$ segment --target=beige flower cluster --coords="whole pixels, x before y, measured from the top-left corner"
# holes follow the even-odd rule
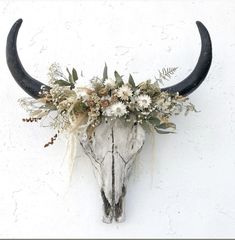
[[[53,112],[56,116],[51,124],[60,131],[70,130],[73,123],[82,117],[83,121],[78,121],[85,125],[87,130],[90,127],[94,128],[102,121],[114,120],[117,118],[122,118],[126,121],[151,127],[160,133],[166,133],[171,131],[175,128],[174,124],[170,122],[170,117],[178,114],[182,112],[195,111],[194,106],[188,102],[188,99],[177,94],[170,94],[166,92],[162,92],[157,81],[147,80],[137,85],[130,74],[129,80],[125,83],[120,75],[115,70],[114,78],[108,77],[106,65],[104,71],[103,78],[96,77],[91,80],[89,86],[82,87],[79,81],[82,76],[79,76],[74,68],[71,73],[67,68],[68,78],[61,72],[61,68],[57,65],[52,65],[49,72],[51,90],[45,94],[43,98],[38,100],[23,100],[22,103],[30,113],[30,116],[37,118],[37,116],[46,116]]]

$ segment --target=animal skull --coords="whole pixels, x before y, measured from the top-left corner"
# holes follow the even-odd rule
[[[104,216],[103,221],[109,223],[114,219],[118,222],[124,221],[124,197],[126,192],[127,182],[134,161],[136,156],[143,146],[145,138],[145,133],[141,126],[137,124],[131,124],[119,119],[107,122],[104,120],[100,125],[96,127],[90,139],[81,139],[81,144],[85,152],[90,158],[100,187],[101,195],[103,200]],[[50,87],[31,77],[25,70],[21,63],[17,50],[16,42],[19,29],[22,23],[22,19],[18,19],[12,27],[8,35],[7,41],[6,52],[7,64],[12,75],[18,84],[32,97],[36,99],[41,97],[40,93],[42,88],[50,91]],[[190,75],[180,82],[172,86],[161,89],[161,91],[165,91],[171,93],[177,92],[181,95],[186,96],[194,91],[203,81],[209,71],[212,59],[212,48],[209,34],[205,26],[200,22],[196,22],[201,38],[201,52],[196,66]]]
[[[125,197],[128,179],[136,156],[143,146],[145,138],[145,132],[140,124],[133,124],[124,122],[124,120],[117,119],[112,121],[103,122],[97,127],[95,129],[91,138],[81,141],[81,144],[85,152],[91,160],[95,174],[99,184],[103,203],[103,221],[107,223],[112,222],[113,218],[118,222],[122,222],[125,218],[124,205],[124,197]]]

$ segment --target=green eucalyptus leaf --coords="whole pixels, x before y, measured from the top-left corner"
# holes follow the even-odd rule
[[[173,133],[175,132],[168,131],[164,131],[157,128],[155,128],[156,132],[160,134],[166,134]]]
[[[78,77],[77,72],[73,67],[72,71],[72,75],[73,79],[74,82],[78,80]]]
[[[108,71],[106,63],[105,62],[105,66],[103,72],[103,79],[102,79],[104,83],[105,79],[109,78],[108,77]]]
[[[60,85],[58,86],[69,86],[72,85],[68,82],[64,80],[57,80],[53,83]]]
[[[171,128],[175,129],[175,127],[176,127],[174,123],[163,123],[159,125],[158,128],[164,129]]]
[[[69,75],[69,79],[68,77],[70,83],[73,84],[74,83],[72,75],[68,68],[66,68],[67,71]]]
[[[116,70],[114,73],[116,81],[116,82],[119,87],[123,85],[124,83],[122,79],[122,78]]]
[[[71,74],[71,73],[67,67],[66,70],[67,71],[70,76]]]
[[[148,120],[153,126],[158,127],[159,126],[161,121],[156,117],[152,117]]]
[[[131,74],[130,73],[128,82],[134,89],[135,87],[136,86],[133,78]]]
[[[77,113],[85,112],[87,108],[88,107],[84,104],[86,103],[81,102],[77,102],[77,104],[76,102],[73,108],[73,110],[76,114]]]

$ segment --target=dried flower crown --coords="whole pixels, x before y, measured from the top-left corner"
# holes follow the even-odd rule
[[[182,96],[177,93],[171,93],[160,91],[159,83],[171,77],[177,68],[167,68],[159,72],[159,76],[153,83],[150,79],[137,85],[131,75],[130,75],[127,83],[124,83],[123,78],[116,70],[114,73],[115,79],[108,77],[108,71],[106,63],[105,65],[102,78],[95,77],[90,80],[90,85],[84,87],[80,87],[79,80],[83,76],[78,76],[77,71],[73,68],[71,73],[67,68],[68,76],[65,76],[58,64],[54,64],[49,68],[50,86],[49,91],[42,87],[41,94],[43,97],[36,100],[29,98],[25,98],[20,100],[21,105],[29,112],[31,119],[37,120],[48,117],[52,112],[55,113],[50,125],[59,132],[70,131],[76,126],[77,132],[85,134],[89,130],[96,127],[103,121],[115,120],[117,118],[122,118],[126,121],[140,124],[147,128],[154,129],[159,133],[171,133],[175,128],[175,124],[170,121],[170,117],[179,114],[184,111],[186,115],[190,111],[196,111],[192,103],[188,102],[188,98]]]

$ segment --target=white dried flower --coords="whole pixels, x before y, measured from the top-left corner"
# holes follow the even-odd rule
[[[135,94],[136,96],[140,94],[140,89],[138,89],[134,92],[134,96]]]
[[[110,117],[112,116],[112,111],[111,106],[106,108],[105,108],[103,112],[104,115]]]
[[[142,108],[148,108],[152,101],[150,97],[151,96],[149,96],[145,94],[141,94],[143,95],[139,95],[136,99],[136,101],[139,107]]]
[[[49,83],[50,85],[54,85],[54,82],[57,80],[64,79],[65,81],[66,77],[63,73],[61,67],[58,63],[53,63],[49,68],[48,77],[49,75]]]
[[[86,88],[75,88],[74,91],[75,91],[77,95],[77,99],[83,99],[85,101],[89,99],[89,95],[87,94],[87,90],[89,89]]]
[[[107,78],[109,79],[105,79],[104,84],[106,86],[107,86],[111,88],[115,88],[116,85],[115,80],[111,79],[113,78]]]
[[[109,107],[106,108],[104,112],[105,115],[111,117],[109,116],[121,117],[127,113],[126,106],[126,105],[120,102],[118,102],[114,104]]]
[[[130,96],[131,97],[132,96],[132,92],[131,88],[127,85],[123,85],[123,86],[119,88],[117,92],[117,96],[119,97],[123,100],[128,100]]]

